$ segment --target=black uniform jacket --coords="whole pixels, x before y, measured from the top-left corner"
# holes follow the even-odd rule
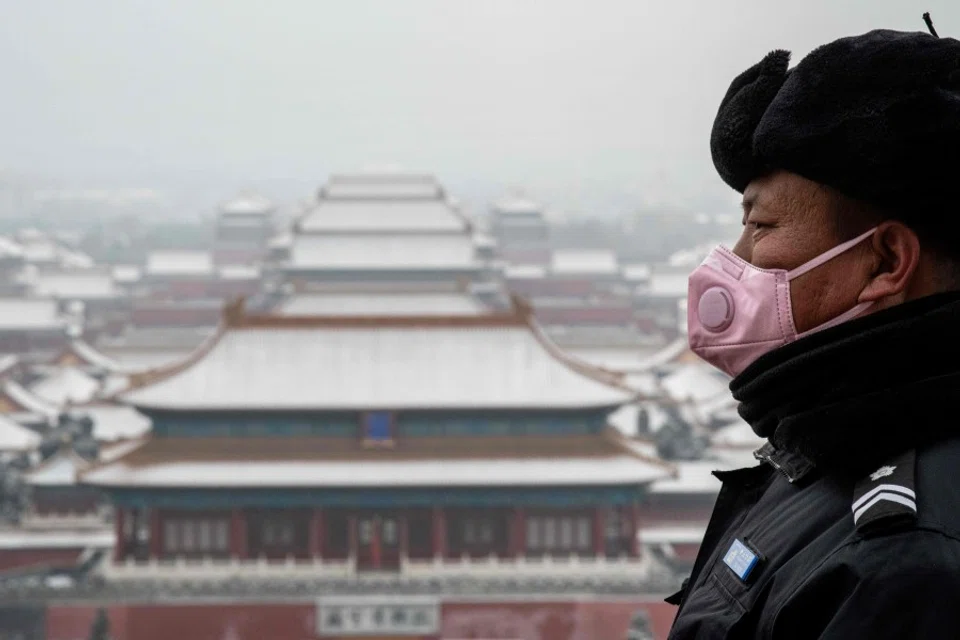
[[[667,600],[680,606],[670,638],[829,638],[833,639],[960,638],[960,341],[952,336],[960,327],[960,294],[943,294],[908,303],[813,335],[764,356],[730,384],[743,416],[768,443],[756,453],[759,466],[715,474],[723,484],[692,574],[681,591]]]

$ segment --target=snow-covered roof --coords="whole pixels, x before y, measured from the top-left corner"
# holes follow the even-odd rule
[[[657,481],[651,487],[651,493],[656,494],[692,494],[711,495],[719,492],[722,483],[713,475],[714,471],[725,471],[740,468],[753,467],[758,464],[750,449],[736,449],[729,451],[716,450],[710,449],[704,459],[693,461],[681,461],[673,463],[678,473],[676,477]]]
[[[169,375],[124,393],[120,399],[137,407],[203,410],[226,409],[322,409],[505,408],[566,408],[616,406],[628,401],[632,394],[611,382],[609,377],[571,364],[529,324],[529,318],[518,315],[497,316],[358,318],[251,317],[237,319],[204,351],[197,352],[192,362]]]
[[[268,247],[271,249],[286,249],[292,246],[295,237],[293,233],[284,231],[275,235],[268,241]]]
[[[67,249],[61,249],[59,253],[59,265],[65,268],[82,269],[94,268],[95,262],[92,257],[80,251]]]
[[[114,546],[116,539],[113,527],[68,530],[64,529],[38,529],[22,527],[0,529],[0,550],[23,549],[82,548],[96,547],[101,548],[110,548]]]
[[[486,312],[485,307],[477,300],[468,294],[452,292],[380,293],[373,295],[361,293],[319,293],[308,292],[296,294],[284,302],[278,311],[281,315],[298,316],[397,316],[452,315],[478,315]]]
[[[30,392],[52,404],[63,405],[67,403],[78,404],[83,403],[91,399],[100,387],[100,382],[80,369],[73,367],[59,367],[50,374],[30,386]]]
[[[442,189],[438,184],[429,181],[417,182],[381,181],[383,182],[351,183],[329,183],[322,188],[322,199],[436,199],[441,197]]]
[[[379,233],[383,234],[400,233],[455,233],[466,232],[468,226],[466,221],[443,200],[381,200],[321,200],[316,207],[299,221],[300,233]]]
[[[84,341],[78,339],[72,341],[70,347],[74,354],[87,364],[107,372],[120,373],[132,373],[141,370],[141,367],[130,366],[111,357],[103,353],[96,348]]]
[[[649,371],[653,369],[661,367],[680,358],[685,353],[690,352],[689,342],[686,335],[676,339],[656,352],[642,359],[635,371]]]
[[[199,345],[212,336],[216,330],[208,327],[129,327],[120,337],[105,339],[98,343],[98,348],[105,353],[109,352],[111,356],[120,361],[126,361],[121,357],[120,352],[142,349],[158,349],[191,350]]]
[[[613,347],[591,346],[565,346],[564,351],[596,366],[613,371],[624,372],[643,371],[642,366],[646,357],[650,356],[651,347],[639,347],[635,345]]]
[[[82,270],[59,271],[53,272],[40,271],[33,277],[33,290],[36,296],[63,299],[78,299],[82,300],[103,299],[112,299],[118,297],[119,293],[115,286],[113,275],[107,271],[92,269]]]
[[[193,350],[189,348],[170,348],[160,349],[156,348],[104,349],[107,354],[122,365],[125,370],[132,372],[140,372],[155,369],[181,361],[189,356]],[[119,381],[114,380],[110,384],[113,389],[124,388],[126,384],[121,385]],[[109,395],[105,387],[102,395]]]
[[[663,477],[669,472],[664,466],[627,455],[612,458],[508,459],[501,458],[367,461],[360,464],[354,461],[173,461],[133,466],[125,464],[122,459],[110,465],[92,469],[83,474],[83,483],[104,486],[209,487],[411,487],[432,486],[455,487],[478,486],[511,486],[643,484]]]
[[[141,280],[142,276],[142,272],[140,267],[135,265],[117,265],[112,268],[112,274],[113,278],[116,283],[128,284],[135,283]]]
[[[55,419],[59,413],[59,406],[55,404],[51,403],[28,390],[14,380],[8,379],[2,382],[2,391],[8,398],[27,412],[41,416],[49,420]]]
[[[698,524],[675,525],[648,527],[641,528],[638,532],[638,538],[642,544],[701,544],[706,531],[706,523]]]
[[[48,298],[26,298],[0,297],[0,331],[41,330],[59,330],[65,328],[65,322],[59,311],[56,300]]]
[[[626,264],[622,266],[622,272],[625,279],[631,281],[649,281],[653,272],[649,264],[637,263],[635,264]]]
[[[353,235],[347,236],[325,235],[318,236],[302,235],[296,239],[291,249],[290,266],[295,269],[320,270],[360,270],[397,269],[421,271],[436,270],[471,270],[479,268],[474,247],[469,236],[465,234],[432,236],[428,235]]]
[[[24,479],[27,484],[33,486],[67,486],[76,484],[78,472],[88,467],[89,463],[72,452],[58,452],[52,456],[24,474]]]
[[[505,277],[509,279],[537,279],[546,277],[548,271],[545,266],[530,264],[512,264],[506,266],[504,270]]]
[[[691,400],[698,402],[730,397],[728,382],[719,376],[712,367],[704,363],[693,363],[680,366],[661,380],[661,385],[668,395],[675,400]]]
[[[0,451],[7,452],[21,452],[32,451],[38,447],[42,439],[40,435],[5,416],[0,413]]]
[[[551,272],[557,275],[578,275],[582,274],[599,275],[605,275],[616,274],[619,269],[618,261],[615,251],[608,249],[557,249],[552,252],[551,265]]]
[[[742,420],[739,420],[733,423],[717,429],[711,436],[711,444],[716,447],[743,448],[748,448],[752,450],[756,450],[763,444],[764,440],[757,435],[749,424]]]
[[[717,461],[681,461],[675,463],[678,473],[677,477],[660,480],[651,485],[651,493],[656,494],[713,494],[718,493],[721,487],[721,481],[712,475],[714,471],[730,469],[730,465],[725,465]]]
[[[27,262],[34,263],[49,263],[56,262],[59,254],[59,248],[56,243],[50,240],[41,238],[42,239],[32,239],[22,240],[21,248],[23,257]]]
[[[197,250],[159,250],[148,253],[146,267],[146,273],[152,276],[201,276],[212,275],[214,271],[214,261],[213,256],[209,251]]]
[[[667,297],[686,298],[688,291],[688,283],[689,273],[663,272],[654,270],[649,279],[649,286],[646,294],[657,297]]]
[[[0,355],[0,375],[1,375],[9,371],[18,365],[20,361],[19,356],[12,354],[7,354],[5,355]]]
[[[0,235],[0,258],[22,258],[24,253],[23,248],[15,241],[9,237]]]
[[[543,216],[543,205],[535,201],[520,195],[512,195],[503,198],[495,202],[492,207],[494,214],[502,217],[521,216]]]
[[[271,201],[261,195],[251,192],[242,192],[219,207],[221,213],[229,215],[255,215],[266,216],[272,213],[274,206]]]
[[[219,277],[224,280],[258,280],[261,275],[261,269],[259,264],[238,264],[236,265],[223,265],[218,268]]]
[[[93,420],[93,436],[95,440],[102,442],[110,442],[140,438],[150,431],[151,421],[145,416],[131,407],[122,405],[102,404],[93,404],[75,408],[73,412],[78,415],[87,415]]]

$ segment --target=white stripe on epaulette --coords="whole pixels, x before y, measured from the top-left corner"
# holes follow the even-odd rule
[[[854,522],[857,523],[864,513],[882,501],[888,501],[898,503],[907,507],[916,513],[917,509],[915,501],[900,494],[888,492],[882,492],[865,505],[859,509],[854,511]]]
[[[901,485],[887,484],[883,484],[873,488],[862,496],[852,504],[852,509],[855,513],[863,503],[868,501],[874,496],[882,492],[890,492],[901,493],[915,500],[916,496],[915,492],[911,489]]]

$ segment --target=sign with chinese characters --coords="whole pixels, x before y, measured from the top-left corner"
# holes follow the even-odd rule
[[[438,634],[440,626],[440,605],[437,598],[417,596],[385,596],[332,596],[319,598],[317,602],[317,632],[320,637],[337,636],[363,636],[375,634],[408,635],[415,636]]]

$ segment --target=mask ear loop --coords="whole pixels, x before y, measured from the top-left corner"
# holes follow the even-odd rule
[[[812,259],[806,263],[788,272],[786,278],[790,281],[818,267],[850,249],[869,237],[873,235],[877,228],[875,227],[848,241],[843,243]]]
[[[872,235],[876,231],[875,227],[858,236],[837,246],[795,269],[788,272],[787,277],[788,282],[817,267],[855,246]],[[859,316],[870,307],[874,305],[874,301],[860,303],[836,317],[818,326],[796,335],[798,339],[806,336],[841,324]]]

